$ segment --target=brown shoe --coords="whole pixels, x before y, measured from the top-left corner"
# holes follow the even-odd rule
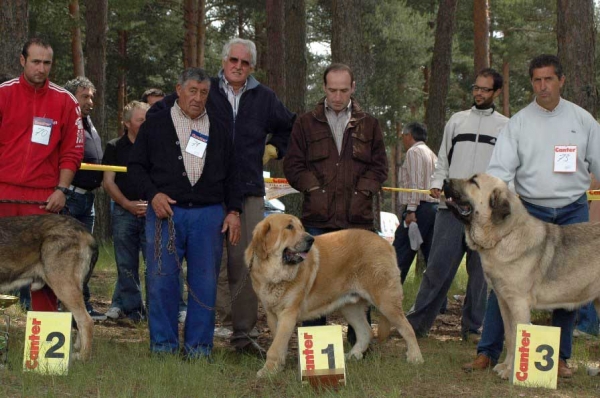
[[[573,371],[567,364],[565,360],[561,359],[559,360],[558,369],[558,377],[563,378],[571,378],[573,375]]]
[[[482,353],[478,354],[474,361],[463,365],[462,369],[467,372],[471,372],[475,370],[483,370],[494,367],[497,361],[494,361],[486,355]]]

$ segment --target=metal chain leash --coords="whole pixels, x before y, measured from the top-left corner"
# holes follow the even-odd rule
[[[47,201],[43,201],[23,200],[18,200],[4,199],[0,199],[0,203],[20,204],[42,205],[47,205],[48,203]]]
[[[174,222],[172,216],[167,218],[168,228],[167,253],[174,255],[179,272],[183,272],[183,268],[177,253],[175,241],[176,241],[176,234]],[[158,272],[160,275],[162,268],[162,220],[157,218],[155,221],[155,242],[154,258],[157,262],[158,268]],[[209,311],[214,311],[216,307],[212,307],[205,304],[199,299],[191,288],[186,280],[183,281],[187,287],[189,295],[203,308]],[[229,304],[232,304],[237,299],[250,277],[250,268],[245,275],[238,289],[234,294]]]

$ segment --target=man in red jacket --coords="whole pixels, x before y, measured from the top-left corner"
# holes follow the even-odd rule
[[[64,89],[50,82],[48,78],[52,63],[53,51],[50,45],[42,39],[32,38],[25,43],[20,58],[23,71],[20,77],[8,81],[0,85],[0,200],[47,202],[46,204],[0,203],[0,217],[27,215],[59,212],[64,206],[75,171],[79,168],[83,156],[84,142],[84,134],[79,105],[76,99]],[[57,311],[57,298],[46,285],[42,290],[32,292],[32,309],[39,311]]]

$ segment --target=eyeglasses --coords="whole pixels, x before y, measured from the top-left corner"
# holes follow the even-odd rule
[[[239,58],[235,57],[229,57],[229,62],[236,65],[240,62],[241,62],[242,67],[246,67],[245,68],[250,66],[250,61],[244,60],[242,59],[241,61]]]
[[[472,85],[471,88],[473,92],[480,91],[484,93],[489,93],[494,91],[494,89],[492,88],[480,87],[476,85]]]

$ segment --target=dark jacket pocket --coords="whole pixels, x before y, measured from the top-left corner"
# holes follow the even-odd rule
[[[349,211],[348,218],[351,223],[366,224],[373,223],[374,216],[373,213],[373,198],[371,195],[367,196],[361,192],[354,190],[351,197],[350,202],[350,207]]]
[[[304,195],[302,220],[309,222],[320,222],[327,221],[330,217],[330,212],[332,209],[332,194],[331,196],[325,188],[319,188]]]
[[[329,157],[329,146],[327,140],[331,139],[331,135],[329,131],[325,130],[312,132],[307,138],[308,156],[308,162],[314,162],[325,159]]]
[[[352,132],[352,157],[355,159],[365,163],[370,163],[372,159],[372,143],[373,139],[372,135],[368,135],[358,132]]]

